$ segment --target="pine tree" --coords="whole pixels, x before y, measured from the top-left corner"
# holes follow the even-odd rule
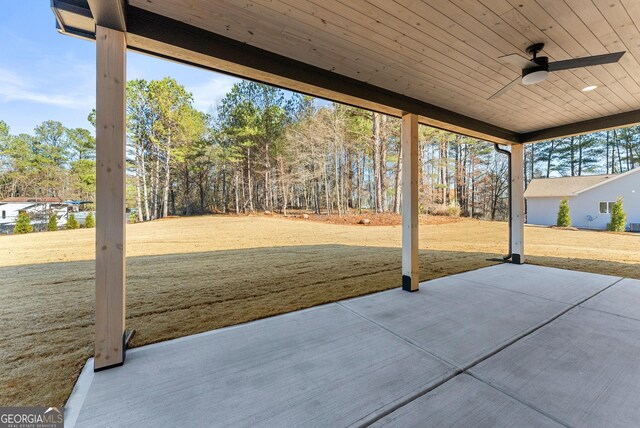
[[[14,230],[14,234],[23,234],[32,232],[33,229],[30,223],[30,219],[26,212],[22,211],[19,214]]]
[[[73,213],[70,213],[67,220],[66,227],[67,230],[73,229],[77,229],[79,228],[79,224]]]
[[[48,232],[49,231],[58,231],[57,218],[56,214],[52,214],[49,219],[47,227]]]
[[[571,226],[570,208],[569,207],[567,198],[563,198],[560,204],[558,213],[557,218],[557,226],[562,227],[567,227]]]
[[[608,225],[608,230],[612,231],[623,232],[625,231],[627,216],[623,208],[623,199],[619,196],[617,200],[612,206],[611,221]]]
[[[88,228],[94,228],[95,226],[95,220],[92,212],[89,212],[85,220],[85,227]]]

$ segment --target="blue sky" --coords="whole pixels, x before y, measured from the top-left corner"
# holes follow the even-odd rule
[[[82,127],[93,130],[86,118],[95,104],[95,43],[59,34],[56,30],[54,16],[49,6],[49,0],[25,0],[21,1],[3,1],[3,12],[0,16],[0,119],[8,123],[12,134],[31,133],[36,125],[47,119],[58,120],[68,127]],[[171,76],[193,93],[195,107],[206,112],[210,111],[238,79],[231,77],[135,53],[127,52],[127,79],[144,78],[150,80]]]

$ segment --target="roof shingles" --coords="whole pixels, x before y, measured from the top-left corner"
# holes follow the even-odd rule
[[[614,174],[596,175],[552,178],[532,179],[524,194],[525,198],[546,197],[563,197],[574,196],[581,191],[599,184],[618,176]]]

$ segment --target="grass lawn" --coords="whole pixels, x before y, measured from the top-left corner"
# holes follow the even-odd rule
[[[131,346],[138,346],[399,286],[401,275],[401,228],[397,226],[357,226],[257,216],[247,217],[206,216],[164,220],[127,226],[127,326],[137,331]],[[92,355],[94,280],[94,230],[73,230],[0,237],[0,369],[0,405],[63,405],[86,359]],[[527,227],[526,232],[527,263],[637,278],[640,278],[640,235]],[[507,252],[507,224],[461,219],[457,222],[423,225],[420,231],[421,279],[425,280],[487,266],[497,262],[488,260]]]

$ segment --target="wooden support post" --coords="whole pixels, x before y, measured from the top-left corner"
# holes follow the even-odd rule
[[[511,201],[511,207],[512,213],[511,218],[512,262],[516,264],[520,264],[524,263],[524,232],[525,210],[525,204],[524,193],[525,189],[524,176],[524,144],[514,144],[511,147],[512,178],[511,187],[512,196]]]
[[[96,30],[96,195],[96,270],[95,299],[95,348],[94,371],[121,365],[124,361],[125,301],[125,185],[126,170],[125,157],[125,128],[126,114],[125,99],[126,77],[126,50],[125,33],[97,25]]]
[[[419,238],[418,229],[418,131],[418,114],[404,113],[402,117],[401,140],[403,156],[402,161],[402,288],[406,291],[417,291],[419,287],[419,265],[418,242]]]

